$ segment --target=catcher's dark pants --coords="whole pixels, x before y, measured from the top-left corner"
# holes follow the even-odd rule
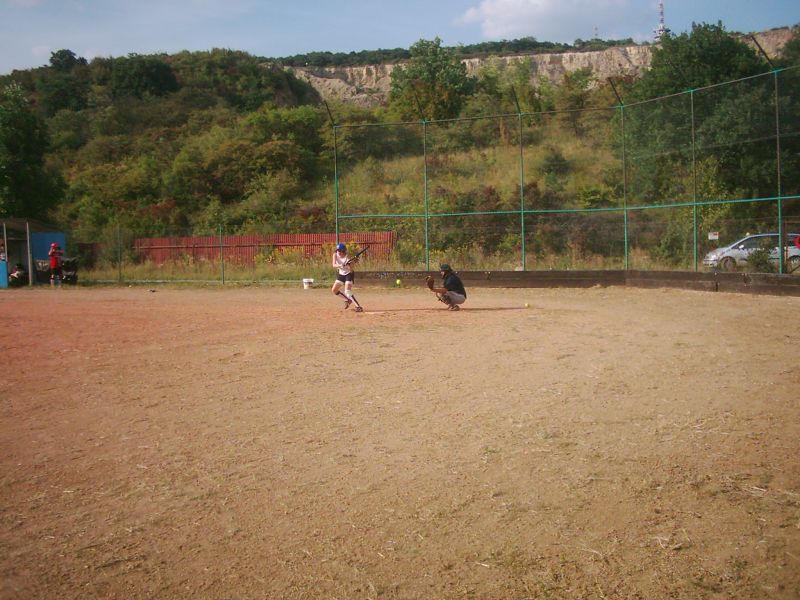
[[[466,298],[465,296],[453,291],[449,291],[442,295],[445,302],[452,305],[457,305],[465,303]]]

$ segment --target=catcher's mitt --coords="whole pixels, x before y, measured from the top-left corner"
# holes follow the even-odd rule
[[[425,280],[427,287],[431,290],[435,289],[434,288],[434,281],[433,277],[429,276],[426,276]]]

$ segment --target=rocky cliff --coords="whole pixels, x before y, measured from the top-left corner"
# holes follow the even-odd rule
[[[530,80],[535,83],[543,77],[553,83],[560,83],[565,73],[588,68],[597,81],[603,81],[610,77],[638,77],[650,67],[652,46],[643,45],[610,48],[602,51],[523,55],[464,59],[469,75],[476,75],[482,67],[493,60],[508,64],[530,58]],[[391,80],[391,73],[397,64],[385,64],[348,67],[293,68],[298,77],[307,81],[326,99],[334,99],[362,106],[377,106],[387,101]],[[789,28],[780,28],[753,34],[758,43],[770,57],[774,57],[793,36],[793,30]],[[745,36],[744,41],[752,45],[752,41]]]

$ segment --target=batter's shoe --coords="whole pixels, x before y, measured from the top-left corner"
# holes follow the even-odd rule
[[[344,304],[344,308],[345,310],[349,308],[352,303],[352,301],[350,300],[346,300]]]

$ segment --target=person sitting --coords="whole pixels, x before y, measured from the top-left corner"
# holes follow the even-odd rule
[[[27,281],[27,274],[24,267],[21,263],[16,263],[14,269],[9,276],[9,287],[20,287],[25,285]]]

